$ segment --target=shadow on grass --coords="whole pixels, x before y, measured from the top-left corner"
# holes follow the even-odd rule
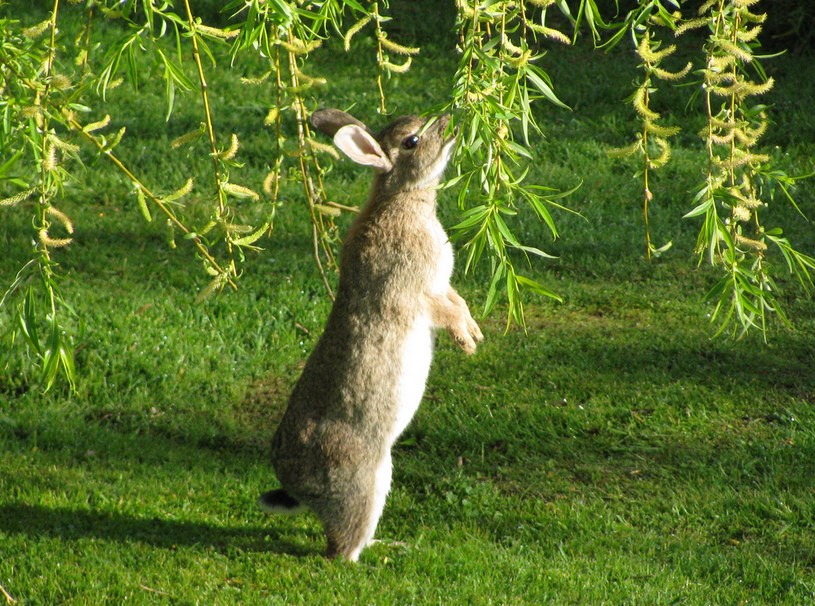
[[[51,537],[66,541],[76,541],[88,538],[125,543],[143,543],[154,547],[171,550],[180,547],[204,547],[221,551],[272,552],[299,557],[317,555],[319,551],[294,544],[271,534],[270,528],[253,526],[222,527],[201,522],[181,521],[158,518],[143,518],[121,513],[42,506],[23,503],[11,503],[0,506],[0,532],[35,537]]]

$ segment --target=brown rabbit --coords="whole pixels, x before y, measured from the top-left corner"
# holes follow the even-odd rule
[[[465,302],[449,284],[453,265],[453,250],[436,215],[436,188],[450,156],[456,137],[444,137],[451,118],[444,115],[431,124],[414,116],[400,117],[376,135],[348,113],[326,108],[311,115],[314,127],[333,138],[336,146],[351,159],[376,170],[367,203],[347,234],[342,250],[338,291],[325,330],[308,360],[272,442],[272,462],[282,487],[261,496],[261,504],[267,511],[292,513],[308,507],[320,518],[327,536],[327,556],[356,561],[363,547],[371,542],[391,484],[391,447],[413,417],[423,394],[431,362],[435,328],[445,328],[464,351],[471,355],[483,337]]]

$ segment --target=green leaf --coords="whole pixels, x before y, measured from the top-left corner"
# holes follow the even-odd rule
[[[33,287],[29,287],[24,299],[18,318],[18,323],[26,340],[39,355],[42,355],[43,349],[38,335],[37,324],[37,308],[35,298],[35,293]]]
[[[550,85],[543,79],[542,75],[545,76],[545,73],[541,71],[538,73],[539,70],[533,66],[528,66],[526,77],[539,92],[548,100],[554,104],[565,109],[571,109],[556,96]]]
[[[516,279],[521,286],[539,295],[550,298],[562,303],[563,299],[558,294],[542,285],[541,283],[519,274],[516,274]]]
[[[483,315],[489,315],[497,302],[498,290],[498,285],[504,277],[506,272],[506,268],[504,264],[499,262],[496,262],[493,268],[493,273],[489,289],[485,301]]]
[[[480,205],[469,209],[462,213],[463,220],[451,228],[453,230],[458,231],[470,229],[470,228],[483,222],[489,214],[490,210],[486,205]]]
[[[532,254],[543,258],[552,259],[557,259],[558,257],[549,254],[537,248],[525,245],[519,245],[515,247],[524,252]]]

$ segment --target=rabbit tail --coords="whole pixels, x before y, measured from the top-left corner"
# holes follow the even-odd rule
[[[306,509],[301,503],[282,489],[268,491],[260,496],[259,503],[260,507],[268,513],[279,514],[295,514],[300,513]]]

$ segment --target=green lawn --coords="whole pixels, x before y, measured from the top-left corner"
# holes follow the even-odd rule
[[[208,280],[187,243],[168,249],[162,222],[145,223],[128,188],[103,159],[87,154],[88,168],[66,192],[64,207],[76,224],[75,243],[58,253],[64,293],[85,325],[77,352],[77,393],[60,384],[43,395],[17,349],[0,353],[0,585],[19,604],[368,604],[805,605],[815,598],[815,302],[788,280],[781,280],[795,331],[774,325],[768,345],[756,334],[739,341],[712,340],[702,296],[717,277],[691,255],[698,225],[680,217],[692,207],[688,194],[704,170],[692,128],[677,138],[672,163],[656,175],[652,222],[655,244],[675,243],[664,256],[646,263],[639,190],[631,163],[606,158],[605,148],[625,142],[634,128],[628,96],[633,58],[627,47],[606,55],[583,46],[550,52],[543,60],[570,112],[543,105],[538,110],[547,135],[536,144],[533,178],[562,189],[584,184],[566,203],[583,215],[555,214],[563,238],[555,242],[523,213],[515,223],[529,241],[559,256],[529,271],[564,298],[564,304],[529,299],[526,330],[506,327],[501,312],[480,322],[487,338],[477,354],[467,359],[441,334],[423,405],[394,452],[394,485],[378,531],[383,543],[364,551],[358,565],[325,561],[323,533],[315,517],[265,517],[256,506],[257,496],[276,484],[268,460],[268,443],[299,370],[321,331],[330,306],[311,256],[311,236],[294,183],[262,252],[247,260],[239,291],[194,304]],[[168,142],[201,121],[199,96],[182,96],[170,123],[165,125],[162,84],[146,80],[137,96],[125,86],[112,92],[109,113],[129,131],[119,151],[148,183],[166,192],[179,187],[191,172],[207,184],[207,154],[168,150]],[[791,174],[811,171],[815,144],[815,65],[805,56],[782,56],[765,64],[778,81],[769,97],[775,120],[765,145]],[[243,168],[233,171],[237,181],[259,187],[273,145],[261,125],[269,104],[263,90],[241,87],[245,67],[224,62],[210,77],[216,130],[240,135]],[[347,57],[331,46],[316,53],[315,64],[331,80],[319,99],[378,122],[370,52],[364,47]],[[430,39],[410,72],[387,84],[396,112],[416,112],[443,99],[458,58],[441,41]],[[0,221],[0,285],[8,285],[28,255],[31,219],[26,212],[2,210]],[[339,202],[356,203],[365,193],[368,175],[343,161],[326,179]],[[780,202],[770,214],[802,251],[815,252],[813,227]],[[482,306],[488,285],[483,271],[454,279],[475,310]],[[806,180],[797,193],[804,214],[815,216],[815,184]],[[661,93],[666,111],[683,112],[688,90]],[[455,192],[442,194],[440,214],[448,227],[456,222]],[[427,34],[414,15],[404,36]],[[0,310],[3,330],[12,316]]]

